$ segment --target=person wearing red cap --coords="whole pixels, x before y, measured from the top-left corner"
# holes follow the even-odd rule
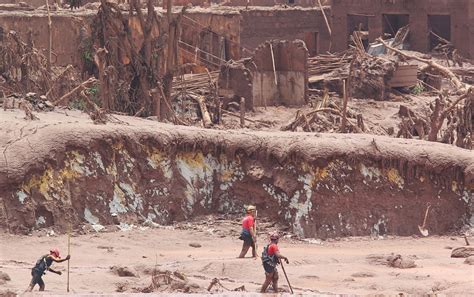
[[[246,209],[246,215],[242,222],[242,231],[239,239],[243,240],[243,244],[241,252],[238,258],[244,258],[248,251],[251,246],[252,248],[252,257],[257,257],[256,250],[255,221],[256,211],[256,207],[252,205],[248,205]]]
[[[289,259],[281,254],[278,247],[279,235],[278,233],[273,233],[270,237],[271,243],[264,248],[262,255],[262,262],[265,272],[266,279],[261,288],[261,293],[265,293],[270,283],[272,283],[274,293],[278,293],[278,278],[279,280],[278,272],[276,266],[280,263],[281,259],[285,260],[288,265]]]
[[[45,287],[45,284],[42,278],[46,271],[50,271],[59,275],[62,275],[61,271],[57,271],[51,268],[51,265],[55,262],[60,263],[66,261],[70,259],[70,254],[65,259],[61,259],[58,249],[52,249],[49,254],[42,256],[36,263],[31,272],[32,279],[28,288],[26,291],[31,292],[36,284],[40,285],[39,291],[44,291]]]

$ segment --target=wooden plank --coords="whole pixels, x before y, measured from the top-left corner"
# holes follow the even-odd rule
[[[394,73],[392,77],[388,83],[390,87],[408,87],[413,86],[417,84],[417,77],[418,69],[417,65],[400,65],[394,72]]]

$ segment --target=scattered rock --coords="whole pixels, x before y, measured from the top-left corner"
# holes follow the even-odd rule
[[[119,282],[121,283],[116,283],[116,290],[114,291],[122,293],[127,291],[129,286],[130,285],[126,282]]]
[[[7,273],[0,271],[0,280],[2,280],[6,282],[6,281],[10,281],[11,279],[9,275]]]
[[[451,257],[454,258],[467,258],[471,256],[474,256],[474,247],[468,246],[464,247],[460,247],[453,250],[452,249]]]
[[[264,174],[264,169],[259,166],[255,165],[253,165],[248,169],[247,174],[250,178],[256,181],[260,180],[263,178]]]
[[[97,246],[98,249],[103,249],[107,250],[108,253],[113,252],[113,249],[115,249],[111,246]]]
[[[121,277],[138,277],[137,273],[130,268],[125,266],[123,267],[117,266],[113,266],[109,268],[111,271]]]
[[[411,259],[405,259],[400,255],[392,255],[387,258],[388,265],[392,267],[403,269],[413,268],[416,267],[415,261]]]
[[[310,279],[316,279],[314,280],[319,279],[321,278],[315,275],[304,275],[302,276],[301,277],[301,278]]]
[[[4,291],[0,291],[0,296],[3,297],[15,297],[18,295],[15,292],[8,290]]]
[[[465,264],[474,265],[474,256],[470,256],[466,258],[464,262]]]
[[[366,277],[373,277],[376,275],[370,272],[357,272],[350,275],[353,277],[365,278]]]
[[[195,248],[199,248],[203,246],[202,245],[198,243],[193,242],[195,243],[191,243],[188,245]]]

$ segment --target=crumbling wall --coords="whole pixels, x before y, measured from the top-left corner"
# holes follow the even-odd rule
[[[253,74],[253,106],[273,106],[277,105],[294,106],[301,106],[306,103],[307,93],[307,82],[308,84],[307,69],[308,51],[305,46],[304,42],[297,40],[292,42],[274,40],[260,45],[255,51],[255,55],[251,58],[257,67]],[[272,60],[272,50],[274,55]]]
[[[461,55],[468,57],[474,57],[474,47],[469,32],[472,32],[471,22],[474,9],[474,2],[470,0],[458,0],[454,1],[438,0],[395,0],[391,1],[379,0],[333,0],[331,8],[333,17],[332,19],[333,29],[333,40],[334,50],[339,51],[346,49],[348,45],[348,37],[350,33],[348,30],[348,15],[356,15],[368,17],[369,41],[372,42],[377,38],[381,36],[383,32],[383,23],[384,19],[383,14],[409,14],[409,19],[410,31],[409,42],[413,50],[424,52],[429,51],[429,40],[428,15],[451,15],[451,41],[458,50]]]
[[[315,5],[315,2],[312,0],[295,0],[290,3],[290,1],[286,0],[231,0],[223,0],[219,1],[214,1],[223,5],[230,6],[247,6],[247,4],[250,6],[267,6],[286,5],[306,7],[311,7]]]
[[[314,49],[308,49],[315,54],[325,52],[329,50],[330,38],[322,12],[319,8],[281,8],[265,9],[257,9],[241,10],[242,19],[241,22],[241,32],[240,37],[242,46],[251,50],[268,40],[275,39],[287,40],[291,41],[297,39],[305,41],[306,44],[314,44]],[[325,7],[325,11],[328,17],[332,14],[329,7]],[[243,55],[250,56],[251,52],[243,52]]]
[[[114,224],[114,213],[120,222],[131,224],[148,220],[160,224],[187,219],[195,215],[215,213],[240,213],[244,204],[253,203],[257,205],[260,215],[289,224],[295,233],[302,236],[323,238],[339,236],[396,234],[401,235],[416,234],[422,221],[427,203],[431,203],[431,211],[427,224],[430,234],[443,234],[460,228],[469,222],[472,214],[470,208],[474,186],[474,159],[469,151],[441,144],[363,135],[306,135],[260,132],[229,132],[186,127],[178,129],[171,125],[160,125],[134,119],[129,126],[95,126],[91,124],[64,123],[59,125],[40,126],[36,132],[12,143],[2,142],[0,148],[5,152],[0,164],[0,218],[0,225],[12,232],[28,232],[34,228],[53,226],[64,230],[68,223]]]
[[[232,59],[236,60],[240,58],[240,16],[238,12],[214,13],[210,11],[203,12],[198,10],[194,11],[191,8],[183,17],[181,21],[182,31],[181,29],[180,49],[182,53],[182,62],[187,63],[200,63],[212,69],[218,69],[223,60],[227,60]]]
[[[240,98],[245,98],[246,110],[252,110],[254,106],[253,104],[254,100],[253,90],[252,86],[254,69],[253,65],[247,65],[242,61],[230,61],[224,65],[222,65],[219,73],[218,86],[219,95],[224,98],[224,108],[226,108],[230,102],[235,102],[240,104]]]
[[[51,16],[52,24],[52,64],[58,66],[65,66],[69,64],[76,66],[80,66],[82,62],[82,56],[87,53],[81,53],[78,48],[81,41],[81,27],[84,32],[89,31],[92,18],[95,12],[83,12],[79,15],[59,14],[53,12]],[[0,27],[6,32],[13,30],[20,34],[22,40],[27,40],[30,32],[34,44],[36,48],[44,50],[43,55],[48,47],[48,19],[46,11],[22,11],[20,12],[0,12]]]

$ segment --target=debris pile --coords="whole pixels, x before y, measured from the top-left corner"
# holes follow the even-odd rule
[[[218,278],[214,278],[209,285],[207,289],[208,292],[228,292],[232,291],[236,292],[245,292],[247,291],[244,285],[238,287],[233,289],[230,289],[223,285]]]
[[[381,255],[375,254],[369,255],[367,256],[367,260],[370,264],[375,265],[379,265],[386,266],[403,269],[413,268],[417,267],[413,258],[416,256],[403,257],[402,255],[398,254],[391,253],[390,255]]]
[[[189,281],[187,277],[182,273],[178,271],[160,270],[156,269],[153,274],[151,284],[147,287],[140,289],[134,289],[135,291],[143,293],[161,292],[165,292],[198,293],[203,292],[203,289],[198,285]]]
[[[116,274],[121,277],[137,277],[138,275],[137,273],[130,268],[129,267],[117,266],[111,266],[110,269],[112,273]]]
[[[387,258],[387,265],[391,267],[404,269],[411,268],[415,268],[416,266],[415,261],[412,259],[406,259],[401,256],[402,255],[393,255],[388,257]]]
[[[453,249],[451,255],[452,258],[467,258],[473,256],[474,256],[474,247],[470,246],[464,246],[466,247],[461,247]]]

